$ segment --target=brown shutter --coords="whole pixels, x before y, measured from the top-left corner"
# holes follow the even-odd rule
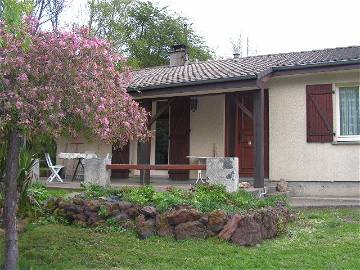
[[[333,142],[333,119],[332,84],[320,84],[318,85],[306,85],[306,95],[307,117],[307,142]]]

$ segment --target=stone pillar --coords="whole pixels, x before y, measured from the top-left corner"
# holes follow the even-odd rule
[[[85,159],[84,172],[84,181],[87,185],[87,183],[96,184],[102,186],[108,186],[110,185],[110,181],[111,171],[106,169],[106,165],[111,164],[111,154],[108,154],[105,158],[101,158]]]
[[[226,157],[222,158],[206,158],[206,175],[210,184],[220,184],[225,186],[228,192],[237,192],[239,185],[239,166],[237,157]]]

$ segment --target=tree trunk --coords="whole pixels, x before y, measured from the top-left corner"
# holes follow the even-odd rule
[[[6,160],[5,176],[4,180],[5,188],[4,221],[5,229],[5,264],[4,269],[8,270],[12,270],[17,269],[18,253],[17,233],[16,228],[16,214],[18,194],[17,189],[17,178],[19,166],[20,140],[20,133],[16,129],[11,131],[9,139],[8,150]]]

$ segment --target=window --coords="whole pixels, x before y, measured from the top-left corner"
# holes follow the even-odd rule
[[[360,93],[359,86],[344,86],[337,89],[337,123],[337,127],[338,141],[360,141]]]

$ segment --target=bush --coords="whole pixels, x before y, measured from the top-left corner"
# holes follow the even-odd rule
[[[228,193],[223,185],[214,185],[202,184],[200,185],[196,185],[192,191],[187,191],[172,187],[163,192],[156,192],[153,186],[131,187],[123,188],[119,190],[106,188],[96,185],[89,185],[85,187],[85,197],[89,199],[94,199],[102,197],[106,197],[114,195],[122,197],[126,201],[136,204],[140,206],[151,205],[155,206],[161,213],[177,205],[185,204],[193,206],[203,212],[210,212],[214,210],[221,209],[231,213],[236,212],[242,212],[247,210],[270,206],[274,206],[279,202],[286,202],[286,197],[282,196],[271,196],[263,199],[259,199],[252,196],[252,194],[244,190],[240,190],[234,193]]]
[[[115,196],[121,196],[121,191],[116,189],[111,188],[107,188],[96,184],[90,184],[84,185],[84,184],[81,186],[85,188],[84,193],[85,197],[88,199],[94,199],[102,197]]]
[[[154,187],[152,186],[144,186],[142,187],[130,188],[126,188],[122,189],[122,191],[123,199],[132,203],[142,206],[153,202],[153,197],[155,193]]]

